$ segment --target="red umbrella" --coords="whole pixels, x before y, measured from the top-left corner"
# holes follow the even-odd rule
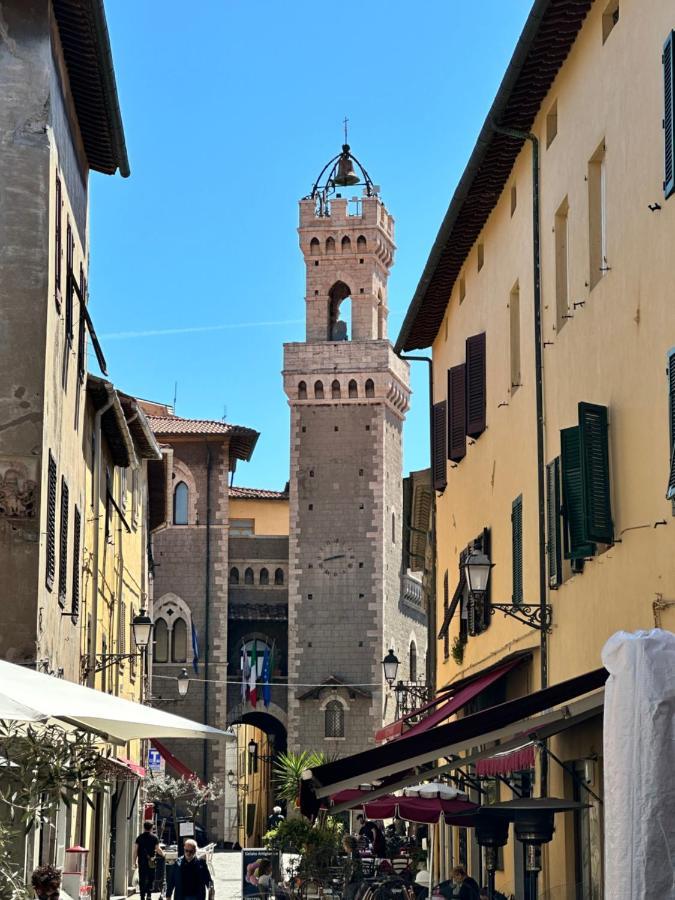
[[[443,815],[447,824],[467,824],[465,817],[454,823],[454,817],[466,814],[478,808],[477,804],[461,798],[447,799],[436,797],[414,797],[386,795],[368,802],[369,792],[355,788],[341,791],[329,798],[333,805],[354,801],[354,808],[363,808],[368,819],[384,819],[398,817],[405,820],[417,823],[430,824],[437,823]]]

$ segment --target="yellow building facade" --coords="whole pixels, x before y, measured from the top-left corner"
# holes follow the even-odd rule
[[[675,199],[672,195],[673,123],[672,96],[673,6],[662,0],[644,6],[634,1],[578,3],[555,0],[536,4],[449,209],[399,337],[399,352],[432,345],[434,382],[436,522],[437,687],[475,675],[504,659],[520,661],[469,713],[600,668],[602,646],[615,631],[675,627],[675,558],[672,552],[673,507],[668,497],[673,437],[675,314],[670,260],[675,239]],[[540,890],[547,898],[602,897],[602,810],[582,783],[602,798],[602,716],[552,737],[549,748],[568,770],[538,753],[526,789],[590,803],[588,811],[558,817],[554,841],[545,850]],[[537,614],[550,606],[550,635],[497,610],[472,606],[461,571],[462,556],[475,547],[491,561],[489,601]],[[506,893],[522,890],[522,850],[511,837],[496,883]],[[447,857],[464,858],[477,879],[481,875],[478,848],[457,831]],[[504,783],[490,786],[492,799],[514,796]],[[538,152],[537,178],[533,173],[533,153]]]

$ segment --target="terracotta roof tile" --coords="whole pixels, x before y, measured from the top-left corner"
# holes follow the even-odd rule
[[[230,447],[236,457],[245,461],[249,460],[260,434],[252,429],[226,422],[213,420],[187,419],[175,416],[156,416],[148,415],[147,419],[155,435],[168,437],[185,436],[215,435],[230,436]]]
[[[229,493],[230,498],[241,499],[255,499],[288,500],[288,491],[276,491],[263,489],[244,487],[236,487],[230,486]]]

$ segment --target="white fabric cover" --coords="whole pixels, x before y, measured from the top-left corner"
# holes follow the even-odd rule
[[[602,652],[602,661],[610,674],[606,685],[604,724],[605,896],[614,900],[637,900],[641,898],[675,898],[675,634],[659,629],[634,633],[618,632],[607,641]]]
[[[0,719],[29,722],[46,722],[67,719],[83,728],[101,732],[114,740],[124,742],[139,738],[165,738],[172,737],[195,738],[233,738],[235,735],[150,707],[136,703],[4,661],[0,661]]]
[[[405,797],[418,797],[428,799],[433,799],[437,798],[442,799],[449,800],[464,796],[461,792],[451,786],[441,782],[428,782],[404,788],[403,793]]]

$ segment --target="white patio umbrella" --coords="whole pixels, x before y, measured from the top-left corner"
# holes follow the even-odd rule
[[[123,742],[141,738],[234,738],[233,733],[224,731],[169,713],[120,698],[4,661],[0,661],[0,719],[9,721],[64,724],[97,733],[114,742]]]

